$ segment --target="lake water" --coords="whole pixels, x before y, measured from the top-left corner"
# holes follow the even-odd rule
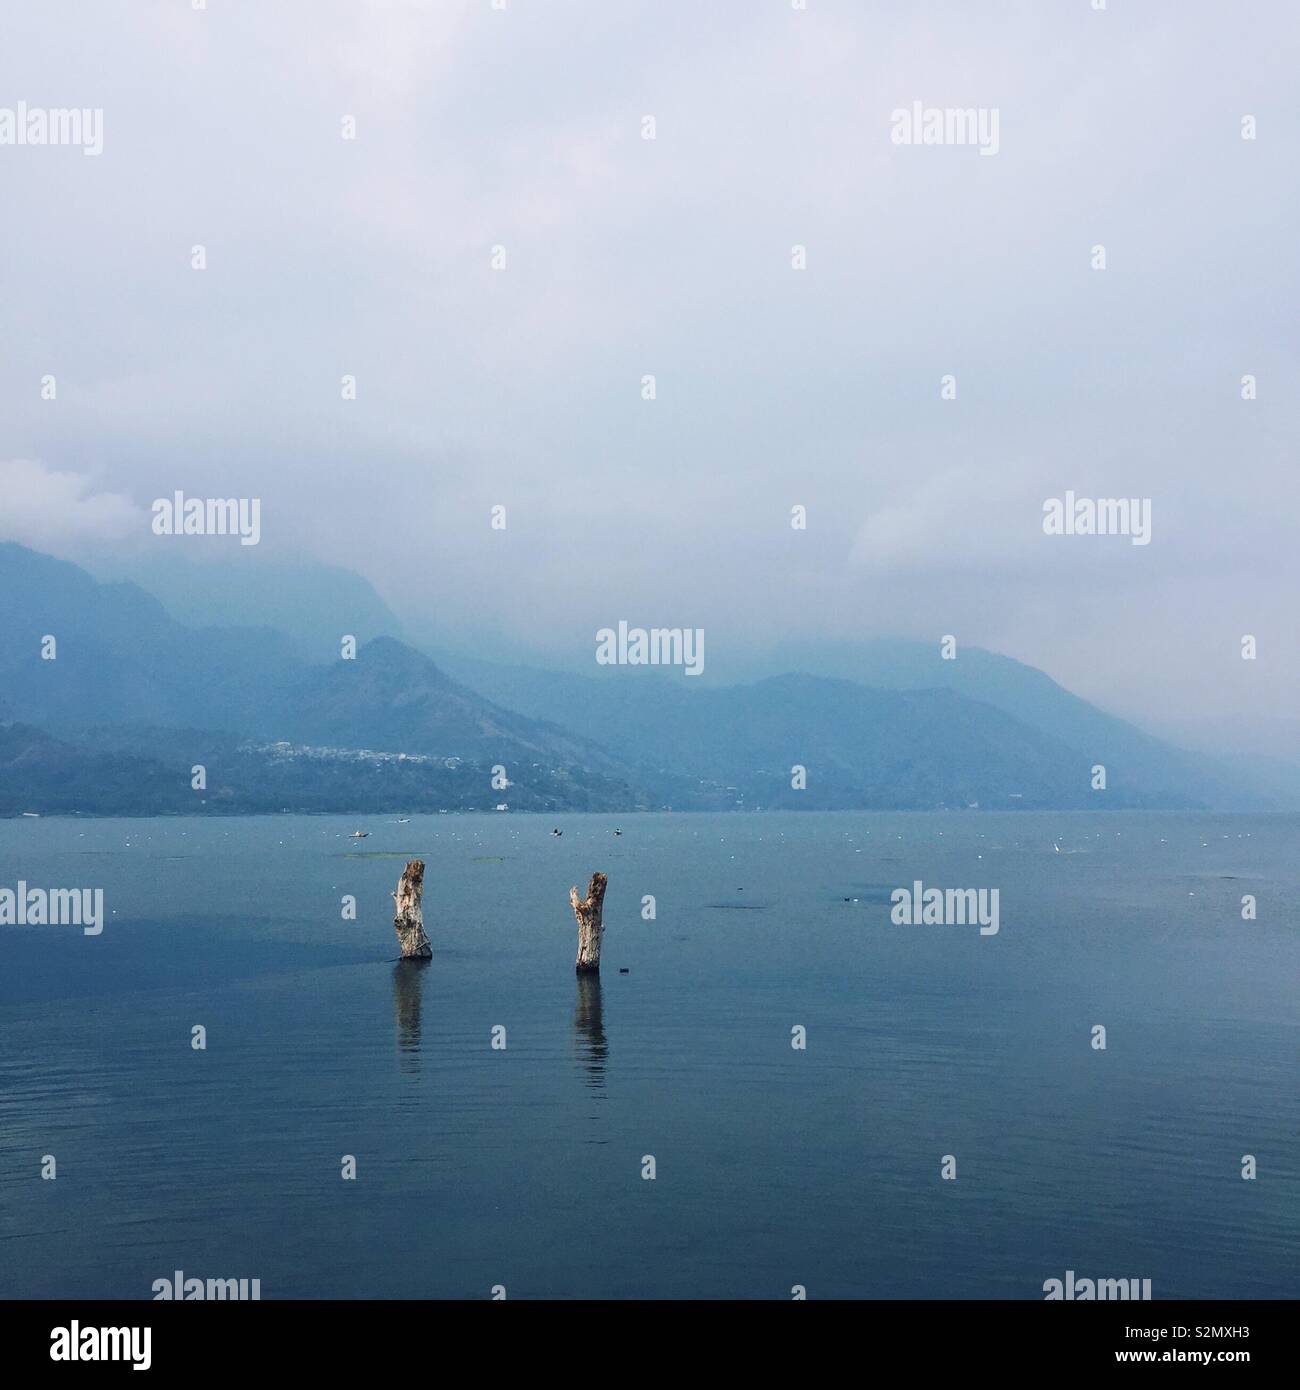
[[[108,923],[97,938],[66,927],[0,927],[0,1297],[147,1297],[160,1277],[260,1278],[263,1297],[491,1297],[713,1297],[931,1297],[1039,1298],[1050,1277],[1151,1278],[1154,1297],[1295,1297],[1300,1230],[1300,818],[1177,814],[840,814],[731,815],[328,817],[0,820],[0,887],[102,887]],[[891,925],[888,894],[919,879],[928,886],[1000,889],[1000,927]],[[407,857],[426,859],[425,919],[435,958],[426,965],[397,962],[390,893]],[[577,981],[568,887],[609,873],[602,979]],[[1258,921],[1241,920],[1245,893],[1258,897]],[[341,918],[342,895],[356,895],[357,921]],[[1242,1155],[1256,1156],[1258,1179],[1242,1180]],[[356,1157],[356,1180],[340,1178],[343,1155]],[[192,1026],[206,1028],[207,1050],[191,1048]],[[956,1180],[940,1178],[943,1156],[956,1157]]]

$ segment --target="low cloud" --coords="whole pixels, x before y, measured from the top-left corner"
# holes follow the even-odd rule
[[[0,540],[12,541],[69,559],[82,558],[86,549],[117,544],[148,533],[148,518],[144,510],[123,494],[99,490],[88,474],[51,470],[35,459],[0,460]]]

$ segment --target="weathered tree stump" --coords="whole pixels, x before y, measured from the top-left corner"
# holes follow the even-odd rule
[[[607,875],[597,872],[592,875],[585,900],[579,898],[577,886],[570,887],[570,899],[578,925],[578,946],[576,967],[577,973],[595,973],[599,971],[601,944],[603,932],[602,909],[607,883]]]
[[[430,943],[423,929],[421,904],[425,863],[419,859],[408,862],[393,894],[396,904],[394,924],[403,959],[430,959],[432,954]]]

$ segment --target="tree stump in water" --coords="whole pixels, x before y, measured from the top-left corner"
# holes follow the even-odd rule
[[[578,946],[576,968],[578,973],[594,973],[599,971],[601,944],[603,930],[602,911],[607,882],[607,875],[597,872],[592,875],[585,901],[579,898],[577,886],[570,887],[570,899],[578,925]]]
[[[393,895],[397,906],[394,924],[403,959],[430,959],[432,954],[430,943],[423,929],[421,903],[423,886],[424,864],[420,859],[408,862]]]

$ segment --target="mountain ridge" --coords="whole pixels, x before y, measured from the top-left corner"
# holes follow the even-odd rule
[[[189,779],[178,730],[221,749],[232,771],[221,798],[225,806],[265,808],[284,797],[306,809],[350,809],[348,797],[400,807],[448,795],[455,810],[496,805],[633,809],[651,806],[683,809],[1176,808],[1272,809],[1287,804],[1287,785],[1175,748],[1084,702],[1030,666],[971,648],[949,663],[921,643],[873,644],[825,663],[829,668],[876,675],[875,686],[846,675],[787,671],[732,685],[693,683],[678,671],[631,667],[580,675],[431,655],[384,633],[358,646],[354,659],[308,660],[288,635],[270,626],[188,628],[137,584],[98,582],[80,567],[9,543],[0,547],[0,719],[27,727],[25,751],[11,746],[6,772],[17,800],[40,791],[41,748],[66,777],[76,756],[120,784],[121,767],[95,764],[102,757],[139,757],[141,803],[173,808],[171,796],[156,795],[158,765]],[[1107,767],[1106,791],[1091,786],[1096,764]],[[56,659],[42,660],[42,641],[56,638]],[[455,779],[432,776],[438,758]],[[461,776],[463,766],[482,782],[477,790]]]

